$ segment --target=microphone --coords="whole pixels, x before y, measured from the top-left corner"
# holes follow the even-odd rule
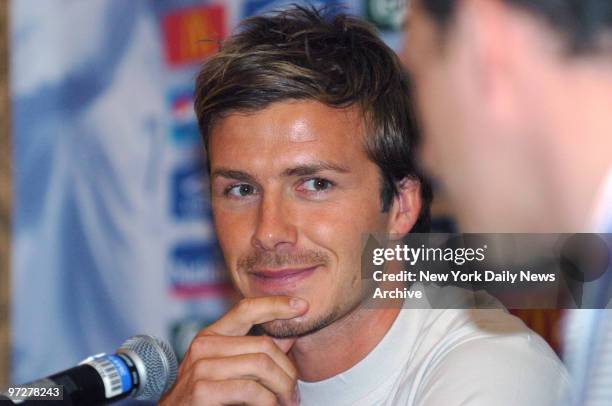
[[[107,405],[131,396],[139,400],[156,401],[175,383],[178,363],[176,357],[170,346],[163,341],[148,335],[137,335],[126,340],[114,354],[100,354],[87,358],[75,367],[19,387],[40,388],[51,388],[59,386],[63,386],[63,400],[59,403],[47,400],[43,401],[45,405],[59,404],[77,406],[84,406]],[[41,404],[42,397],[26,398],[13,396],[9,393],[0,394],[6,396],[18,405]]]

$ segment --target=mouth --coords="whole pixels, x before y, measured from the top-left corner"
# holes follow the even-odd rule
[[[279,288],[293,288],[300,282],[312,275],[319,265],[303,268],[264,269],[253,271],[248,274],[250,278],[259,289],[265,291],[272,291]]]

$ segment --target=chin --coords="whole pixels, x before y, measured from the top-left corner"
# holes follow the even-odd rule
[[[261,326],[266,335],[276,338],[302,337],[316,332],[326,327],[334,322],[338,318],[335,312],[331,312],[327,315],[321,316],[315,319],[309,318],[308,315],[296,319],[286,320],[275,320],[261,324]]]
[[[266,335],[276,338],[285,338],[302,336],[308,334],[308,330],[303,322],[292,320],[276,320],[271,322],[263,323],[261,326]]]

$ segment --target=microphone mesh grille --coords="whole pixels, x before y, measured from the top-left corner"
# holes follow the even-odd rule
[[[130,350],[139,356],[145,366],[146,374],[146,379],[142,388],[138,392],[136,399],[143,400],[158,400],[164,392],[170,388],[174,383],[176,379],[178,362],[174,353],[170,346],[163,341],[148,335],[137,335],[126,340],[119,349]]]

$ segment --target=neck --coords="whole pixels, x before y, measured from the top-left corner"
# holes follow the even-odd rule
[[[378,344],[383,338],[397,317],[401,306],[394,306],[382,309],[374,309],[364,308],[361,304],[355,309],[330,325],[310,335],[298,339],[293,346],[289,354],[298,371],[299,378],[304,381],[314,382],[330,378],[351,368],[368,355]]]

